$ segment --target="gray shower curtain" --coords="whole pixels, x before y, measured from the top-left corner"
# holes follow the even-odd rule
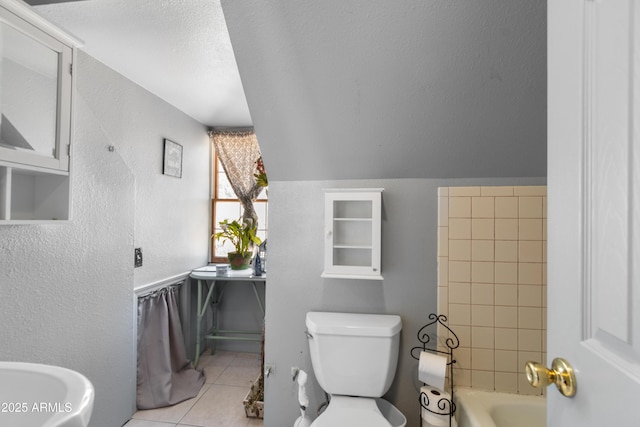
[[[187,358],[178,310],[177,296],[180,286],[172,286],[138,298],[137,363],[137,409],[150,409],[172,405],[196,396],[204,383],[205,377],[203,372],[195,369],[192,363]]]

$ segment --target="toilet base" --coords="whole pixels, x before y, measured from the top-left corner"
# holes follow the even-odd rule
[[[402,413],[390,403],[383,399],[345,396],[334,395],[326,409],[311,425],[311,427],[351,427],[355,426],[372,427],[404,427],[406,424],[406,419]]]

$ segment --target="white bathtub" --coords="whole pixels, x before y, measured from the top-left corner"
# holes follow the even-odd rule
[[[512,394],[491,392],[469,389],[455,389],[455,399],[457,403],[457,413],[458,427],[546,427],[546,398],[537,396],[527,396]]]

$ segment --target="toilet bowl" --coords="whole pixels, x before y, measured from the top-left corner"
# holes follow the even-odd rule
[[[335,395],[331,397],[331,402],[327,408],[311,425],[311,427],[353,427],[357,426],[376,427],[404,427],[406,424],[406,419],[402,413],[390,403],[384,399],[376,398],[366,398]]]
[[[402,413],[389,402],[381,398],[388,390],[393,380],[397,366],[401,320],[399,316],[390,315],[316,312],[309,312],[306,319],[307,332],[313,369],[319,384],[331,397],[329,405],[312,424],[312,427],[350,427],[354,426],[381,427],[402,427],[406,425],[406,419]]]

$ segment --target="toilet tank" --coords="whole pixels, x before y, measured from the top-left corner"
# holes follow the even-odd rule
[[[386,393],[394,379],[398,358],[400,333],[402,326],[400,316],[393,315],[317,312],[308,312],[306,318],[306,323],[311,359],[315,376],[323,390],[330,394],[369,397],[380,397]]]

